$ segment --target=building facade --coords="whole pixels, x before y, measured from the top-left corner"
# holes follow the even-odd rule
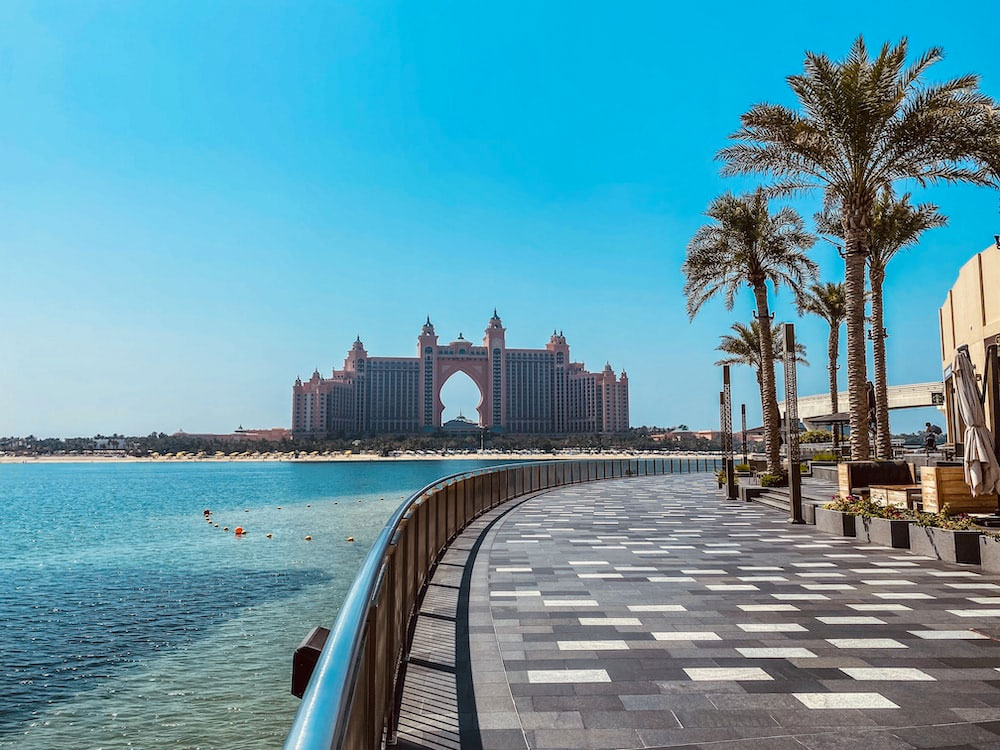
[[[986,391],[984,410],[988,427],[996,434],[1000,429],[996,414],[1000,413],[1000,406],[995,395],[1000,388],[995,384],[998,376],[995,368],[987,365],[988,356],[1000,345],[1000,238],[995,243],[972,257],[960,270],[956,281],[939,310],[940,339],[944,388],[943,402],[949,442],[960,443],[966,426],[957,407],[954,379],[952,368],[959,347],[967,347],[979,381],[978,386]]]
[[[440,397],[442,385],[454,374],[462,371],[474,381],[481,392],[478,425],[492,431],[519,434],[572,434],[621,432],[629,428],[628,379],[624,371],[618,377],[609,364],[599,373],[588,372],[582,363],[572,362],[565,336],[554,331],[545,349],[508,349],[501,320],[494,309],[479,346],[460,336],[447,344],[441,344],[428,317],[417,338],[417,357],[370,357],[359,337],[354,343],[341,370],[333,370],[329,378],[316,371],[308,381],[297,379],[293,387],[292,433],[311,436],[433,432],[441,429],[444,406]]]

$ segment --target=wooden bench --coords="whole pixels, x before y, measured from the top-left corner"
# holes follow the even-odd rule
[[[915,509],[915,504],[921,501],[921,484],[909,484],[907,485],[870,485],[870,499],[874,502],[886,506],[904,508],[911,510]]]
[[[914,478],[909,464],[903,461],[851,461],[838,464],[838,485],[841,496],[869,494],[869,488],[874,485],[908,485],[913,484]]]

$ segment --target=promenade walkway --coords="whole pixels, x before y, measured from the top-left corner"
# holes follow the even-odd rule
[[[789,526],[782,514],[759,505],[723,502],[710,475],[693,474],[603,481],[555,489],[508,505],[480,519],[457,540],[436,573],[417,623],[415,643],[403,693],[399,745],[409,748],[629,748],[670,747],[754,750],[962,748],[1000,748],[1000,581],[969,569],[823,534],[812,526]]]

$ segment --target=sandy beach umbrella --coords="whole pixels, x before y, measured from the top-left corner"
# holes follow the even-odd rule
[[[972,363],[967,350],[959,350],[955,360],[953,370],[956,382],[956,391],[961,415],[967,426],[964,435],[965,452],[964,457],[965,480],[974,495],[986,495],[1000,492],[1000,465],[996,459],[994,438],[986,424],[985,414],[980,398]]]

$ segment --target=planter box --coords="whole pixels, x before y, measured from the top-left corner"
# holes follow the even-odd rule
[[[910,520],[898,520],[872,517],[858,519],[861,523],[855,522],[859,526],[864,526],[869,542],[881,546],[904,549],[910,549],[910,528],[914,522]]]
[[[969,486],[965,483],[964,468],[960,466],[921,466],[920,470],[921,488],[921,498],[925,512],[937,513],[946,503],[952,513],[989,513],[997,510],[997,495],[972,496]]]
[[[873,520],[857,514],[854,518],[855,537],[857,542],[867,544],[872,542],[870,535],[870,521]]]
[[[913,525],[910,529],[910,550],[915,553],[948,562],[980,565],[980,532],[967,530],[957,531]]]
[[[856,518],[854,515],[818,507],[815,510],[815,520],[817,529],[824,532],[839,536],[854,537],[856,534],[856,526],[855,522]]]
[[[982,535],[979,540],[980,556],[983,570],[996,574],[1000,573],[1000,541]]]

